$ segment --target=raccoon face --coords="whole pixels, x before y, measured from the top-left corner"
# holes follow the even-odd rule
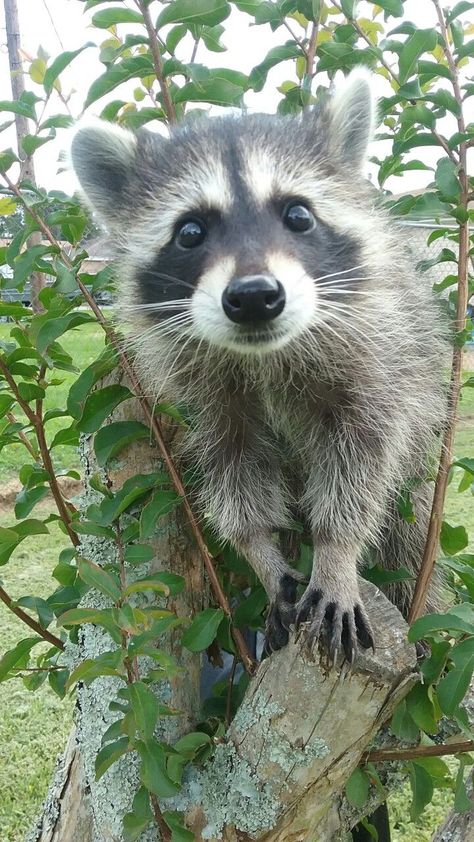
[[[347,181],[363,182],[360,173],[371,131],[373,104],[366,73],[355,72],[322,110],[293,118],[277,118],[263,115],[217,118],[181,126],[169,140],[142,130],[136,135],[105,122],[79,127],[72,140],[71,160],[86,198],[116,240],[122,255],[126,310],[143,323],[157,326],[151,337],[180,335],[243,354],[266,354],[287,345],[325,318],[321,301],[338,283],[359,280],[362,257],[360,243],[367,233],[344,194]]]

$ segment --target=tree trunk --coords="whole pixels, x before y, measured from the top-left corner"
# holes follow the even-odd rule
[[[304,641],[290,641],[288,646],[262,663],[255,678],[251,680],[243,702],[224,739],[217,742],[213,757],[201,768],[189,766],[180,795],[162,802],[163,810],[181,810],[196,839],[237,840],[252,839],[285,841],[342,839],[361,814],[349,807],[343,796],[346,781],[375,735],[414,682],[416,658],[414,647],[406,642],[406,624],[396,608],[371,584],[360,581],[361,593],[377,634],[376,654],[361,653],[352,674],[345,665],[327,668],[318,657],[312,659],[305,650]],[[93,763],[104,731],[117,716],[107,708],[117,686],[117,679],[105,677],[77,690],[76,727],[52,785],[43,812],[28,842],[118,842],[122,841],[121,818],[129,808],[138,784],[137,765],[132,755],[125,755],[96,782]],[[179,512],[162,519],[152,543],[156,550],[156,568],[169,569],[186,577],[186,590],[175,601],[174,610],[188,617],[208,604],[208,590],[199,559]],[[183,715],[163,719],[161,738],[171,741],[194,728],[199,719],[201,657],[180,648],[178,633],[168,641],[169,650],[185,670],[170,686],[158,685],[156,691],[166,703],[181,710]],[[105,477],[118,487],[129,476],[158,469],[159,463],[154,446],[140,442],[131,445]],[[74,664],[111,646],[102,630],[88,624],[81,631],[78,648],[70,646],[67,656]],[[104,539],[84,537],[82,553],[98,563],[106,561],[111,550]],[[142,417],[136,401],[128,401],[115,412],[113,420]],[[87,481],[97,471],[90,438],[83,443]],[[154,826],[142,834],[139,842],[155,842],[161,837]],[[104,604],[100,595],[88,591],[84,604],[98,607]],[[93,501],[95,493],[88,487],[83,506]]]
[[[18,101],[25,90],[22,61],[20,51],[21,44],[17,0],[4,0],[4,5],[7,41],[11,81],[12,97],[14,101]],[[28,120],[25,116],[15,113],[15,123],[17,138],[18,156],[21,160],[21,180],[29,180],[34,186],[36,183],[33,159],[24,152],[22,144],[23,138],[29,134]],[[41,312],[43,308],[39,299],[39,294],[44,285],[44,275],[39,272],[33,272],[30,277],[32,296],[32,307],[35,312]],[[37,245],[42,241],[40,232],[34,232],[28,239],[27,243],[31,246]]]
[[[471,810],[463,812],[451,812],[442,825],[435,833],[432,838],[432,842],[474,842],[474,806]],[[467,791],[472,800],[473,795],[472,772],[470,773],[471,779],[470,784],[467,785]]]

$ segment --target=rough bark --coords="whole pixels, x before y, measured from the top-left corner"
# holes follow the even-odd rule
[[[462,813],[452,811],[448,816],[442,826],[437,830],[432,838],[432,842],[474,842],[474,807],[470,810]],[[467,786],[467,790],[471,797],[473,796],[472,773],[471,774],[471,783]]]
[[[376,733],[413,683],[416,660],[414,648],[406,642],[406,624],[396,608],[371,584],[361,581],[361,591],[378,638],[376,653],[362,653],[352,673],[340,665],[330,668],[306,652],[303,638],[262,663],[224,740],[217,742],[214,755],[203,768],[189,767],[180,796],[162,803],[162,809],[182,810],[197,839],[233,840],[251,838],[266,840],[317,840],[323,842],[342,838],[359,817],[348,808],[343,796],[344,784]],[[138,766],[132,755],[125,755],[96,783],[93,764],[104,732],[117,715],[108,709],[117,688],[117,679],[104,677],[77,691],[76,728],[47,798],[44,810],[28,842],[122,842],[121,817],[129,808],[138,784]],[[186,578],[186,592],[175,600],[174,610],[188,617],[208,604],[208,591],[200,562],[179,511],[161,520],[152,541],[156,554],[153,566],[178,572]],[[171,684],[161,683],[154,688],[162,700],[183,712],[181,716],[164,718],[159,736],[171,742],[195,727],[200,711],[200,657],[180,648],[178,633],[168,639],[168,649],[185,669]],[[160,468],[154,446],[144,441],[132,444],[103,476],[117,488],[128,477]],[[81,631],[78,645],[65,653],[72,665],[111,646],[109,637],[97,627],[86,625]],[[82,554],[102,564],[115,552],[112,544],[95,537],[83,537]],[[82,443],[87,476],[83,507],[94,500],[89,478],[97,471],[91,438]],[[136,401],[127,401],[115,412],[112,421],[141,417]],[[89,590],[84,604],[99,607],[105,604],[101,596]],[[140,837],[140,842],[156,842],[160,835],[153,826]]]
[[[18,101],[25,88],[22,63],[20,50],[21,42],[17,3],[17,0],[4,0],[5,19],[11,83],[13,101]],[[15,123],[17,138],[18,156],[21,160],[21,179],[30,181],[33,185],[36,184],[33,159],[24,152],[22,144],[23,138],[29,134],[28,119],[20,114],[15,114]],[[42,307],[38,297],[40,292],[44,285],[44,274],[34,271],[31,275],[32,305],[35,312],[40,312]],[[27,243],[31,246],[41,244],[41,232],[34,232],[28,239]]]

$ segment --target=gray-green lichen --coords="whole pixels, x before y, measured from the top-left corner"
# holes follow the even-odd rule
[[[271,720],[285,713],[284,709],[278,704],[255,695],[251,700],[242,704],[233,721],[232,731],[245,736],[252,727],[258,725],[259,737],[262,741],[262,745],[259,751],[260,763],[275,763],[287,774],[296,766],[305,766],[310,764],[314,759],[321,758],[329,754],[329,748],[325,740],[317,736],[313,736],[308,744],[294,745],[274,727],[270,727]]]
[[[247,762],[240,757],[232,743],[218,745],[212,759],[202,770],[192,767],[188,768],[181,794],[166,801],[167,809],[186,811],[188,807],[196,804],[201,805],[207,822],[202,833],[203,838],[208,839],[218,837],[226,825],[232,825],[241,831],[254,835],[274,826],[278,816],[280,805],[278,799],[274,798],[269,784],[262,784]]]

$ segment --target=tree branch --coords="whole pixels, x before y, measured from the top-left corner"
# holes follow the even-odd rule
[[[232,613],[229,602],[223,590],[214,566],[213,559],[208,549],[173,460],[165,443],[160,425],[143,393],[140,383],[129,358],[124,349],[124,344],[120,337],[107,321],[90,292],[78,277],[75,278],[85,300],[97,319],[119,357],[122,369],[128,378],[135,394],[139,401],[171,478],[175,489],[182,499],[182,505],[208,576],[215,599],[231,622],[232,635],[244,667],[249,674],[254,674],[257,665],[250,653],[242,633],[232,625]],[[19,188],[3,173],[4,178],[9,188],[24,205],[47,239],[58,248],[62,259],[68,268],[73,268],[70,260],[51,230],[34,208],[28,206]],[[26,404],[30,413],[30,407]]]
[[[169,91],[168,83],[163,71],[163,64],[157,34],[151,18],[150,12],[147,3],[143,0],[134,0],[143,17],[149,40],[150,46],[156,78],[159,84],[163,100],[163,106],[170,124],[173,124],[177,122],[176,110]]]
[[[448,397],[448,412],[433,500],[426,544],[416,583],[413,599],[408,619],[411,624],[423,613],[426,602],[428,588],[432,575],[437,554],[446,493],[453,452],[454,437],[457,419],[457,411],[461,386],[463,348],[455,343],[453,349],[451,375]],[[461,333],[465,325],[468,296],[469,225],[467,221],[459,224],[458,280],[456,316],[454,326],[456,332]],[[451,72],[453,92],[459,107],[457,121],[459,133],[464,134],[466,129],[463,111],[463,100],[459,83],[458,72],[449,44],[446,22],[438,0],[432,0],[436,10],[441,31],[444,41],[444,52]],[[467,149],[465,141],[461,141],[459,147],[459,158],[460,206],[468,210],[469,182],[467,171]]]
[[[457,754],[463,752],[469,752],[474,750],[474,740],[469,740],[445,744],[425,746],[417,746],[412,748],[392,749],[375,749],[368,752],[363,758],[363,763],[393,761],[400,761],[426,757],[440,756]]]
[[[7,607],[11,611],[21,620],[45,640],[54,646],[64,651],[64,644],[61,639],[57,637],[44,628],[36,621],[19,607],[14,604],[14,602],[7,592],[0,585],[0,599]]]

